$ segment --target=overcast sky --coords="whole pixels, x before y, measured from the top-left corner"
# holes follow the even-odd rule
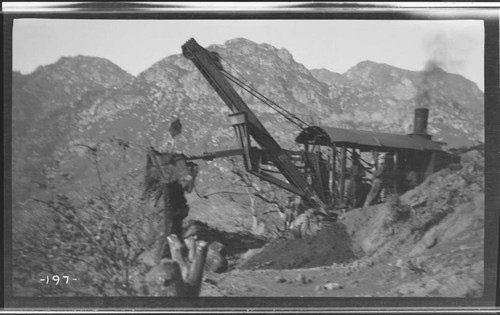
[[[452,21],[420,20],[410,21],[357,20],[93,20],[19,19],[14,21],[13,40],[13,68],[25,74],[33,71],[37,66],[54,63],[62,56],[88,55],[106,58],[130,73],[136,75],[161,59],[171,55],[181,53],[181,45],[191,37],[195,38],[200,45],[222,44],[229,39],[243,37],[258,43],[267,43],[279,48],[285,48],[290,51],[296,61],[310,69],[322,67],[342,74],[360,61],[369,60],[411,70],[423,70],[428,61],[434,60],[446,71],[459,74],[475,82],[484,91],[484,29],[482,21],[466,20]]]

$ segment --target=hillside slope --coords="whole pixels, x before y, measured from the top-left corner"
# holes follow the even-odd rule
[[[299,239],[278,239],[259,250],[252,250],[242,258],[239,268],[224,274],[207,274],[204,293],[209,296],[302,296],[409,297],[481,297],[484,289],[484,174],[483,161],[481,157],[474,161],[465,163],[461,169],[445,169],[432,175],[422,184],[399,198],[390,198],[385,203],[365,208],[355,209],[344,214],[337,223],[311,238]],[[318,262],[325,257],[330,260],[310,268],[310,262]],[[321,249],[315,247],[321,243]],[[343,252],[351,252],[347,256]]]

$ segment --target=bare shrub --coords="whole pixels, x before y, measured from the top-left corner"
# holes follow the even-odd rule
[[[47,201],[38,200],[38,212],[42,213],[39,220],[17,228],[13,240],[13,276],[14,294],[24,296],[106,296],[137,295],[132,284],[135,278],[144,276],[147,267],[137,259],[146,251],[152,249],[161,235],[159,226],[161,213],[140,199],[142,193],[139,182],[134,176],[125,176],[112,185],[105,185],[87,196],[58,194],[54,199]],[[67,276],[72,280],[61,279],[61,283],[56,284],[52,279],[55,274],[60,277]],[[50,279],[47,283],[43,281],[48,275]]]

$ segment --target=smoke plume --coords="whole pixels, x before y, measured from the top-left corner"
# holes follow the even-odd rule
[[[465,57],[471,50],[471,44],[475,40],[463,37],[466,35],[457,36],[442,32],[428,38],[424,43],[426,49],[429,53],[430,58],[426,66],[425,71],[431,71],[438,67],[448,72],[455,73],[462,71],[465,66]]]
[[[440,72],[444,71],[452,73],[457,73],[464,69],[465,61],[464,57],[471,48],[465,43],[469,42],[467,38],[455,36],[442,32],[428,38],[424,43],[425,47],[429,54],[429,58],[424,67],[423,72],[423,76],[420,88],[420,91],[415,99],[417,107],[429,108],[432,104],[431,92],[435,87]]]

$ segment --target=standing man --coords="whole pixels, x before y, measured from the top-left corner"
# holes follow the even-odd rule
[[[296,209],[294,202],[295,197],[293,196],[289,196],[286,203],[284,207],[284,216],[285,226],[285,230],[289,230],[292,223],[295,219]]]
[[[348,190],[348,207],[358,208],[362,206],[362,201],[361,190],[362,180],[365,175],[365,171],[363,166],[360,161],[360,157],[358,153],[354,150],[352,154],[352,165],[350,171],[350,182]]]
[[[374,171],[373,176],[372,186],[364,204],[364,208],[371,205],[379,198],[381,192],[389,181],[390,179],[390,174],[392,170],[392,157],[387,154],[382,154],[379,159],[379,162],[376,170]]]

